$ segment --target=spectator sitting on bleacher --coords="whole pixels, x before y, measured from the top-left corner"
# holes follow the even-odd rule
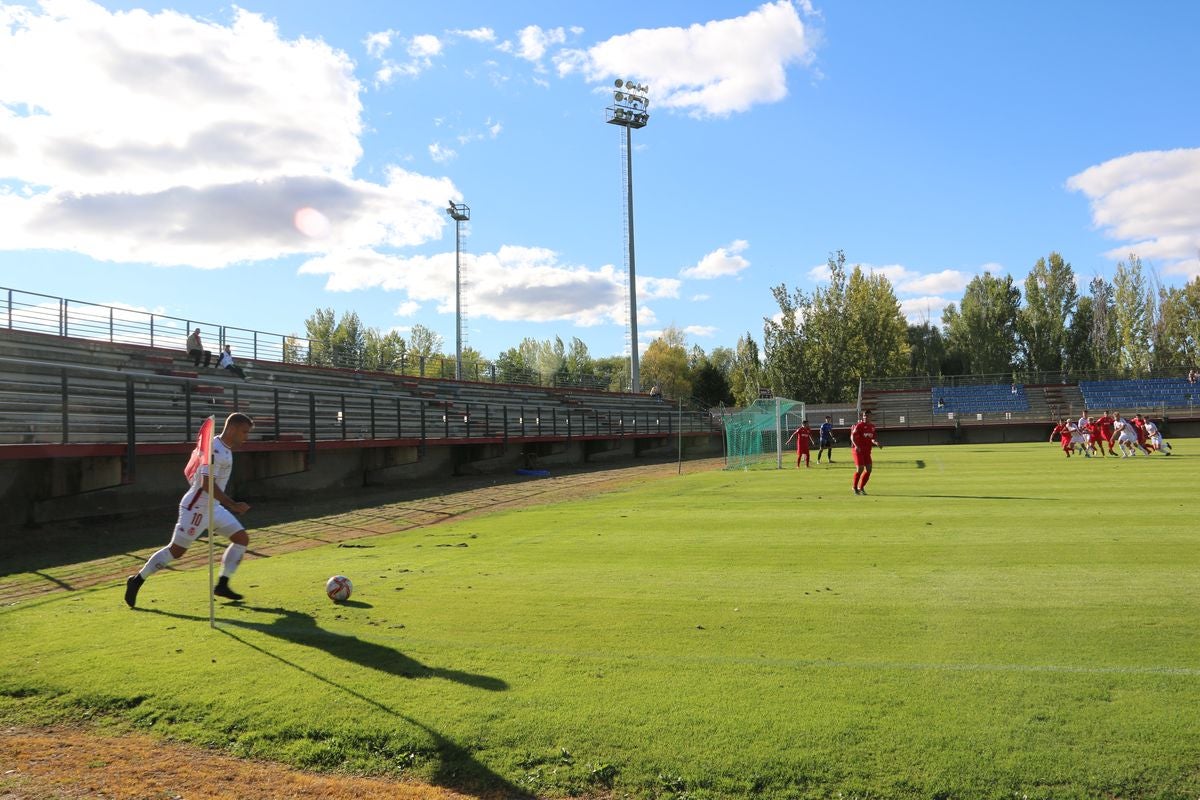
[[[945,404],[943,397],[939,397],[937,401],[937,408],[940,409],[944,408]]]
[[[1195,386],[1200,378],[1200,374],[1195,369],[1191,369],[1188,374],[1188,380],[1189,384]]]
[[[200,335],[200,328],[197,327],[187,338],[187,353],[189,357],[193,358],[194,366],[199,367],[202,357],[204,362],[204,367],[209,367],[211,363],[212,353],[204,349]]]
[[[218,367],[228,370],[239,376],[244,380],[248,380],[244,370],[235,364],[231,351],[231,345],[226,344],[218,362]]]
[[[649,391],[649,396],[662,400],[662,393],[660,387],[655,383]]]

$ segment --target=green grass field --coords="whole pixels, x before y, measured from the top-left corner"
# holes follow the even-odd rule
[[[851,494],[849,465],[694,474],[608,494],[245,563],[233,582],[249,595],[244,605],[218,606],[219,630],[209,629],[205,569],[160,573],[145,585],[137,612],[124,607],[117,584],[0,609],[0,724],[86,720],[116,730],[132,728],[315,769],[403,775],[461,789],[493,789],[507,796],[586,794],[641,797],[1192,798],[1200,796],[1200,538],[1195,502],[1200,466],[1192,442],[1180,441],[1172,458],[1065,460],[1054,444],[892,448],[879,452],[868,498]],[[352,602],[336,607],[323,596],[324,579],[337,572],[355,580]]]

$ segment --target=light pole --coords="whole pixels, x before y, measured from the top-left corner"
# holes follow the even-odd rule
[[[455,276],[456,300],[455,304],[456,316],[456,341],[455,380],[462,380],[462,314],[461,301],[462,287],[461,250],[461,240],[462,222],[470,220],[470,209],[467,205],[450,200],[446,213],[456,221],[456,272]]]
[[[633,202],[633,189],[631,129],[645,127],[648,121],[648,87],[629,80],[616,79],[614,83],[616,90],[613,95],[614,105],[606,108],[606,123],[625,127],[625,170],[627,249],[629,296],[631,368],[631,388],[633,392],[640,392],[640,380],[637,323],[636,285]]]

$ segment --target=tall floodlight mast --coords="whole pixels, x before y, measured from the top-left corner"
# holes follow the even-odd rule
[[[467,205],[450,200],[447,210],[448,215],[456,221],[456,301],[455,305],[456,315],[456,338],[455,379],[461,381],[463,377],[462,362],[462,324],[463,320],[462,307],[462,282],[461,249],[462,223],[470,219],[470,209]]]
[[[648,86],[638,84],[631,80],[616,79],[614,83],[616,89],[613,94],[614,105],[606,108],[606,122],[625,128],[624,144],[624,186],[626,194],[625,225],[627,236],[627,268],[629,295],[630,364],[631,390],[640,393],[640,379],[637,322],[635,252],[634,235],[632,154],[631,129],[646,127],[648,120]]]

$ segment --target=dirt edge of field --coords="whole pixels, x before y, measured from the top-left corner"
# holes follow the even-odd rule
[[[172,800],[215,800],[229,798],[305,798],[373,800],[493,800],[497,794],[465,794],[450,789],[395,780],[306,772],[270,762],[250,761],[190,745],[171,742],[138,733],[116,735],[85,725],[71,726],[59,725],[48,728],[12,726],[0,728],[0,800],[78,800],[82,798],[162,798]],[[677,463],[673,462],[581,471],[545,481],[506,485],[501,498],[492,486],[477,486],[455,493],[451,507],[459,511],[400,529],[432,525],[495,511],[589,496],[650,480],[668,479],[678,474],[708,471],[722,467],[720,458]],[[127,566],[99,563],[75,589],[119,579],[128,572]],[[257,548],[265,554],[323,545],[329,541],[300,537]],[[374,507],[405,516],[414,500]],[[393,532],[385,528],[377,531],[359,530],[356,537]],[[315,508],[313,521],[321,522],[320,510]]]

